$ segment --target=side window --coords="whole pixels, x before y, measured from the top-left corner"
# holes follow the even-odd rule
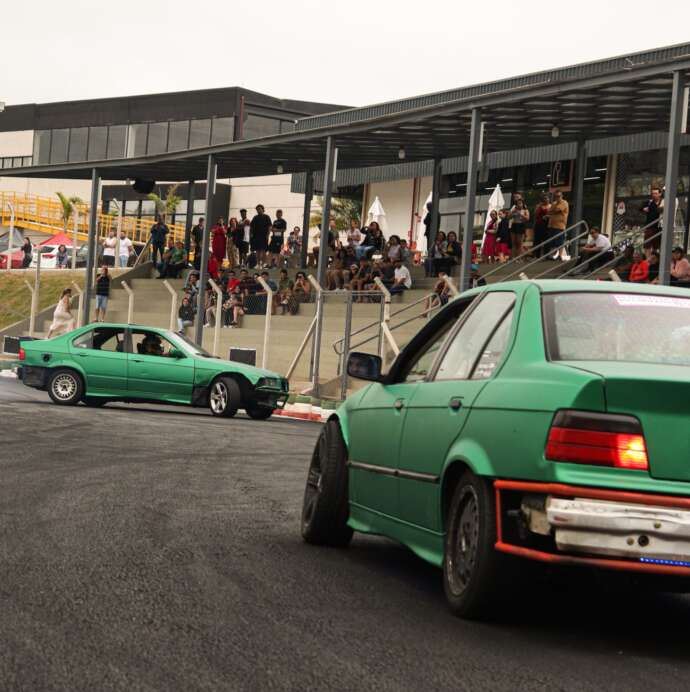
[[[91,349],[93,342],[93,330],[89,330],[75,338],[72,343],[73,347],[83,349]]]
[[[481,354],[471,378],[475,380],[490,378],[501,359],[507,345],[508,338],[512,324],[514,311],[512,307],[509,312],[503,319]]]
[[[422,381],[427,377],[448,333],[455,322],[451,320],[438,332],[434,334],[428,343],[424,345],[419,353],[406,370],[404,376],[399,381],[407,383],[412,383]]]
[[[512,307],[515,301],[515,294],[511,292],[492,292],[487,294],[472,312],[460,329],[454,336],[441,362],[435,377],[436,380],[462,379],[469,378],[476,363],[480,361],[486,350],[487,343],[501,321],[509,321],[503,319]],[[490,365],[490,357],[487,357],[486,366]],[[486,373],[486,368],[482,372]]]
[[[163,357],[167,357],[171,349],[176,347],[166,339],[155,332],[143,331],[132,331],[132,352],[141,355],[146,355]]]

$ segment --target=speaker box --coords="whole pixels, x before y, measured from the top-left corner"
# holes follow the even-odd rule
[[[148,194],[152,192],[155,185],[155,181],[146,179],[136,178],[132,187],[135,192],[142,194]]]
[[[34,340],[34,337],[24,336],[19,337],[13,336],[4,336],[3,351],[6,354],[19,355],[20,341],[27,341]]]
[[[256,349],[242,348],[230,348],[229,353],[229,360],[253,366],[256,366]]]

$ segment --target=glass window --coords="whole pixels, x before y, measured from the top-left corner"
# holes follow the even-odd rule
[[[190,149],[208,146],[210,141],[211,125],[211,119],[197,119],[190,122],[190,138],[189,145]]]
[[[142,216],[154,216],[156,212],[155,207],[155,203],[150,200],[141,200],[141,212]]]
[[[137,124],[133,124],[129,126],[127,150],[127,157],[139,157],[145,155],[146,151],[146,143],[148,126],[144,123]]]
[[[234,135],[234,117],[219,117],[213,119],[211,144],[222,144],[232,142]]]
[[[73,346],[78,348],[114,352],[124,352],[124,339],[125,333],[123,328],[103,327],[99,327],[84,333],[73,340]]]
[[[276,119],[257,115],[249,114],[244,121],[242,132],[242,139],[250,139],[274,135],[280,133],[280,121]]]
[[[77,337],[73,340],[72,345],[77,348],[88,349],[92,348],[93,336],[93,330],[90,330]]]
[[[97,127],[89,127],[88,159],[90,161],[103,160],[106,158],[107,134],[107,127],[103,126]]]
[[[169,351],[175,347],[171,342],[154,332],[141,330],[132,332],[132,352],[142,355],[162,357],[168,357]]]
[[[482,352],[472,375],[472,379],[489,379],[498,365],[506,349],[510,332],[514,310],[511,308],[510,312],[505,316]]]
[[[37,165],[48,164],[50,160],[50,150],[51,130],[39,130],[34,132],[33,153],[33,160]]]
[[[111,125],[108,130],[107,159],[117,159],[124,158],[126,154],[127,125]]]
[[[65,128],[61,128],[59,129],[54,129],[52,133],[50,161],[52,163],[63,163],[67,161],[68,148],[69,142],[69,130]]]
[[[467,379],[470,375],[484,348],[499,322],[515,302],[515,294],[511,292],[493,292],[487,294],[470,314],[452,340],[441,362],[435,380],[462,379]]]
[[[426,379],[451,327],[455,324],[456,320],[450,318],[441,328],[440,330],[433,334],[425,345],[421,347],[419,352],[406,369],[403,377],[399,380],[408,383],[412,383],[422,381]]]
[[[188,148],[189,130],[189,121],[174,121],[170,123],[169,133],[168,150],[171,151],[176,151],[185,150]]]
[[[648,364],[653,363],[690,366],[690,299],[658,295],[574,292],[544,295],[543,302],[549,355],[552,360],[585,361],[622,361]]]
[[[149,123],[149,129],[147,149],[147,154],[160,154],[165,152],[167,147],[168,127],[168,122]]]
[[[72,128],[70,132],[69,161],[72,162],[86,161],[88,138],[88,127],[82,127],[80,128]]]

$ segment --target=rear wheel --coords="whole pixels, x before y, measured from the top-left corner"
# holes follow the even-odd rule
[[[50,377],[47,388],[50,397],[53,402],[60,405],[76,405],[82,398],[84,390],[84,386],[81,376],[73,370],[65,369],[57,369]]]
[[[495,502],[491,484],[467,471],[460,478],[453,494],[447,518],[443,570],[445,594],[451,610],[457,615],[468,618],[480,618],[492,612],[501,594],[500,582],[506,582],[507,573],[511,566],[508,560],[495,550],[496,528]]]
[[[325,424],[316,444],[309,467],[303,503],[301,530],[304,540],[309,543],[322,545],[345,546],[350,542],[354,531],[346,524],[349,518],[348,489],[347,452],[338,422],[332,420]]]
[[[245,408],[247,415],[253,419],[258,420],[266,420],[272,415],[274,408],[270,406],[266,406],[254,403],[248,403]]]
[[[233,417],[236,413],[240,406],[241,400],[241,392],[238,383],[233,379],[229,377],[220,377],[212,383],[209,394],[209,408],[214,416],[225,417]]]

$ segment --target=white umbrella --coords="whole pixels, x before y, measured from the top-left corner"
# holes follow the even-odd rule
[[[497,184],[489,199],[488,205],[487,216],[485,224],[485,229],[488,224],[490,217],[490,212],[494,210],[498,212],[499,210],[503,209],[505,204],[505,200],[501,190],[500,184]]]
[[[378,196],[377,195],[368,211],[367,220],[367,225],[374,221],[378,223],[380,228],[384,231],[385,218],[386,214]]]

